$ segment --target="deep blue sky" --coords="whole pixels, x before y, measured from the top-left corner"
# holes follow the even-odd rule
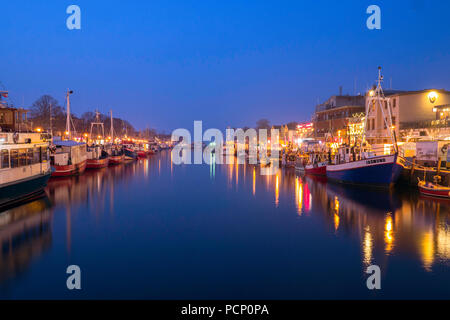
[[[378,64],[383,66],[387,86],[391,77],[394,89],[450,88],[450,1],[401,0],[309,1],[202,1],[196,0],[170,1],[97,1],[93,0],[49,1],[2,1],[0,14],[0,82],[9,90],[13,103],[28,106],[42,94],[51,94],[62,104],[67,86],[75,91],[72,100],[73,111],[78,114],[98,108],[103,113],[112,108],[116,116],[127,119],[138,128],[152,127],[169,132],[176,127],[192,128],[192,120],[204,120],[204,127],[217,127],[254,125],[259,118],[266,117],[273,123],[308,120],[316,103],[336,94],[341,84],[345,93],[353,93],[355,78],[358,92],[362,92],[375,80]],[[80,5],[82,13],[82,29],[71,31],[66,28],[66,7],[71,4]],[[366,29],[366,8],[372,4],[380,5],[382,12],[382,30]]]

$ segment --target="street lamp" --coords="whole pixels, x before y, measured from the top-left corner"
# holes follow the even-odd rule
[[[438,95],[435,91],[432,91],[428,94],[428,98],[431,103],[433,103],[437,100],[438,96]]]

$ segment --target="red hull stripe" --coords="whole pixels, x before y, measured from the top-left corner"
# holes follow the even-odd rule
[[[51,175],[51,176],[55,177],[59,177],[76,175],[81,174],[85,171],[86,167],[86,161],[84,161],[80,163],[75,165],[69,165],[61,166],[55,165],[53,166],[54,170]]]

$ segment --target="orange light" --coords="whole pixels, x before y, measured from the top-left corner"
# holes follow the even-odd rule
[[[431,103],[433,103],[437,100],[438,96],[438,94],[434,91],[433,91],[428,94],[428,98]]]

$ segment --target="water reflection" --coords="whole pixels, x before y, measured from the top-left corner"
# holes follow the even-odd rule
[[[257,187],[263,185],[274,194],[273,209],[278,208],[283,205],[283,201],[294,203],[297,215],[310,214],[323,217],[337,236],[356,236],[360,240],[362,266],[367,266],[375,263],[386,264],[389,257],[394,254],[402,254],[420,259],[423,269],[427,272],[431,271],[436,260],[448,266],[450,259],[450,202],[440,202],[433,199],[420,197],[415,190],[398,188],[389,190],[371,189],[329,183],[323,178],[303,176],[290,169],[284,170],[272,176],[261,175],[258,167],[250,166],[252,195],[255,196]],[[239,166],[228,164],[227,177],[229,183],[238,183]]]
[[[50,181],[46,190],[47,197],[4,212],[0,213],[0,239],[2,246],[0,257],[0,284],[19,275],[31,267],[31,262],[56,245],[54,239],[55,232],[62,235],[61,246],[68,256],[75,253],[80,246],[80,229],[87,227],[76,219],[85,212],[99,225],[99,229],[92,228],[90,232],[103,232],[102,237],[116,239],[116,245],[131,246],[120,229],[127,228],[135,235],[146,235],[135,240],[136,256],[145,257],[150,245],[163,246],[165,233],[172,234],[170,226],[175,229],[177,237],[205,232],[210,236],[208,218],[221,220],[225,226],[232,225],[235,232],[234,220],[242,218],[241,223],[252,220],[251,237],[241,237],[241,242],[250,241],[260,227],[270,218],[272,229],[266,229],[262,238],[254,242],[266,241],[266,232],[272,232],[278,241],[286,230],[278,230],[282,226],[287,229],[294,225],[316,225],[318,235],[307,234],[306,243],[296,242],[293,251],[306,246],[321,248],[321,241],[346,239],[346,245],[355,247],[355,257],[349,264],[355,263],[362,273],[367,265],[376,264],[385,269],[397,257],[415,263],[425,275],[436,271],[437,267],[450,266],[450,204],[420,197],[413,189],[377,190],[345,186],[329,183],[323,178],[301,176],[293,170],[282,170],[273,175],[262,175],[259,166],[237,164],[217,165],[213,155],[209,166],[177,166],[172,164],[170,151],[148,159],[95,171],[88,171],[82,176]],[[123,214],[135,201],[126,191],[133,188],[133,192],[145,189],[149,180],[155,182],[155,195],[143,193],[141,201],[128,216]],[[243,203],[250,211],[259,212],[254,216],[239,211],[239,215],[230,217],[234,203]],[[339,252],[324,253],[323,247],[319,253],[335,258],[350,259],[346,246]],[[101,228],[109,222],[108,218],[117,218],[121,213],[121,220],[107,230]],[[141,219],[135,212],[144,209],[150,211],[152,207],[157,207],[155,211]],[[196,193],[200,184],[204,184],[201,199],[209,199],[200,205]],[[51,225],[57,214],[63,222],[56,231]],[[200,218],[197,212],[203,210],[203,206],[213,212]],[[176,212],[182,212],[181,227],[171,221],[177,219]],[[167,198],[163,192],[158,193],[160,184],[166,193],[173,191]],[[147,237],[146,230],[156,226],[152,234]],[[221,229],[216,229],[218,234],[223,233],[223,239],[229,236]],[[173,247],[181,246],[182,251],[186,244],[176,242]],[[289,223],[276,225],[285,218]],[[222,204],[218,210],[214,205],[218,203]],[[152,222],[143,226],[138,223]],[[225,247],[227,242],[219,242]],[[284,248],[277,248],[278,253]]]
[[[12,278],[20,276],[29,266],[34,259],[42,254],[50,248],[52,241],[51,223],[52,217],[49,199],[45,197],[17,208],[5,211],[0,214],[0,242],[1,246],[0,257],[0,283]]]

